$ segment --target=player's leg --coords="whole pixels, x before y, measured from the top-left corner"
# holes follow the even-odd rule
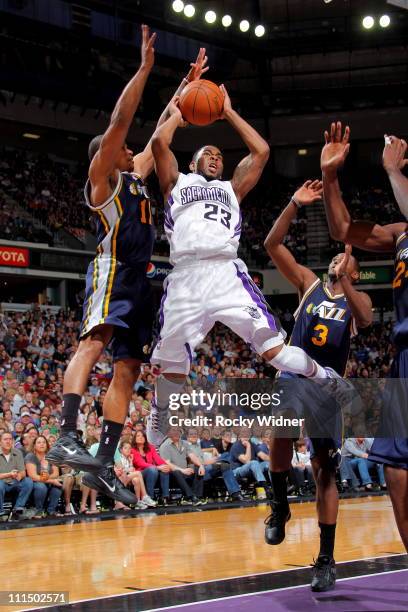
[[[90,373],[105,348],[110,342],[113,332],[113,325],[101,325],[93,328],[86,337],[81,340],[75,354],[70,362],[64,375],[62,417],[61,426],[61,436],[47,454],[47,459],[52,463],[59,465],[67,465],[76,469],[88,471],[96,471],[101,468],[101,463],[90,455],[76,431],[76,424],[82,396],[86,389]]]
[[[291,438],[279,438],[271,436],[270,445],[270,474],[272,486],[272,494],[271,507],[272,511],[265,521],[265,542],[271,545],[278,545],[285,539],[285,526],[291,515],[287,495],[287,483],[293,452],[293,442]]]
[[[385,465],[384,470],[385,478],[390,497],[392,502],[396,523],[403,543],[408,553],[408,469],[398,468],[391,465]]]
[[[116,475],[114,469],[114,455],[118,445],[128,411],[134,385],[140,372],[140,359],[125,357],[115,360],[114,374],[104,401],[103,412],[104,417],[101,437],[96,457],[102,466],[101,470],[96,473],[86,473],[82,480],[85,485],[126,505],[137,503],[137,498],[121,481]],[[115,334],[113,348],[114,358],[118,356],[119,349],[124,346]],[[129,354],[125,347],[123,353]]]
[[[172,395],[177,396],[181,393],[191,366],[192,352],[195,346],[201,342],[212,325],[206,321],[206,305],[203,299],[207,277],[204,270],[194,267],[177,271],[173,271],[167,280],[159,311],[160,334],[152,355],[151,362],[161,364],[161,374],[157,378],[155,384],[155,396],[147,423],[147,433],[148,441],[156,446],[160,445],[165,438],[169,427],[169,401]]]
[[[312,466],[316,487],[316,502],[317,514],[320,531],[320,548],[318,558],[314,565],[311,589],[318,592],[326,591],[334,588],[336,577],[334,554],[335,535],[339,504],[336,480],[337,454],[335,460],[331,457],[329,440],[313,439],[312,460]]]

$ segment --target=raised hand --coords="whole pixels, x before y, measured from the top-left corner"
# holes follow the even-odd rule
[[[351,255],[352,251],[352,245],[346,243],[345,248],[345,252],[342,258],[339,263],[335,266],[334,271],[336,278],[339,278],[346,273],[347,267],[350,260]]]
[[[313,203],[322,199],[322,195],[323,191],[322,182],[318,180],[308,180],[295,192],[293,197],[295,201],[301,205],[309,205]]]
[[[384,135],[385,140],[385,144],[383,152],[383,166],[387,173],[390,173],[398,170],[402,170],[408,163],[408,159],[404,159],[407,148],[407,143],[406,141],[395,136],[390,136]]]
[[[220,88],[220,89],[224,96],[223,112],[220,118],[225,119],[228,112],[232,111],[232,104],[228,93],[224,85],[222,84],[221,83]]]
[[[341,122],[331,123],[330,135],[328,131],[325,131],[325,145],[322,150],[321,157],[321,166],[322,172],[335,172],[342,167],[349,152],[350,146],[349,142],[350,134],[350,129],[347,125],[342,136],[342,126]]]
[[[199,80],[204,73],[208,71],[209,67],[210,66],[206,66],[208,59],[206,55],[206,48],[200,48],[196,61],[190,64],[191,67],[189,72],[186,77],[187,81],[191,82],[195,80]]]
[[[141,59],[141,65],[150,71],[154,63],[155,54],[154,49],[154,45],[156,38],[156,33],[153,33],[150,37],[150,28],[146,25],[141,25],[142,32],[142,36]]]
[[[179,96],[175,96],[170,102],[168,108],[169,116],[177,115],[179,119],[178,126],[179,127],[185,127],[188,125],[187,123],[183,118],[181,111],[179,107]]]

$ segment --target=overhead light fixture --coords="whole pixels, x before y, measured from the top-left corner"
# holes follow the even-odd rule
[[[239,25],[239,27],[242,32],[246,32],[249,30],[250,26],[249,22],[246,20],[242,20]]]
[[[298,155],[301,156],[306,156],[308,151],[307,149],[303,148],[299,149],[298,150]]]
[[[371,16],[367,16],[363,18],[362,23],[363,27],[366,29],[371,29],[374,25],[375,22],[373,17]]]
[[[324,0],[324,3],[328,4],[331,3],[332,0]]]
[[[186,4],[184,8],[184,15],[189,18],[193,17],[195,13],[195,8],[193,5],[189,4]]]
[[[379,20],[379,23],[382,28],[385,28],[389,26],[391,21],[390,17],[387,15],[382,15]]]
[[[73,141],[77,141],[79,140],[78,137],[72,135],[68,135],[67,138],[69,140]]]
[[[260,37],[264,36],[265,32],[265,28],[263,25],[260,25],[256,26],[254,31],[256,36],[259,37]]]
[[[173,4],[172,2],[172,7],[175,12],[178,13],[182,12],[184,8],[184,2],[181,0],[174,0]]]
[[[225,27],[229,27],[232,23],[232,19],[230,15],[224,15],[222,19],[222,25]]]
[[[210,10],[205,13],[205,21],[210,24],[212,24],[216,22],[217,16],[215,12],[211,10]]]
[[[40,139],[40,135],[39,134],[29,133],[23,133],[23,137],[28,138],[26,139],[31,139],[35,140]]]

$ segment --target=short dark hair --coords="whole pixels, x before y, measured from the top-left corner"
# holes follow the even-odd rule
[[[98,151],[100,147],[103,136],[104,135],[96,135],[91,141],[88,147],[88,153],[89,161],[93,161],[92,160]]]

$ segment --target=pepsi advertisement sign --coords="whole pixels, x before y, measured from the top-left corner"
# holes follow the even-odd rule
[[[147,266],[146,274],[149,279],[162,282],[168,275],[171,271],[172,267],[170,263],[163,261],[151,261]]]

